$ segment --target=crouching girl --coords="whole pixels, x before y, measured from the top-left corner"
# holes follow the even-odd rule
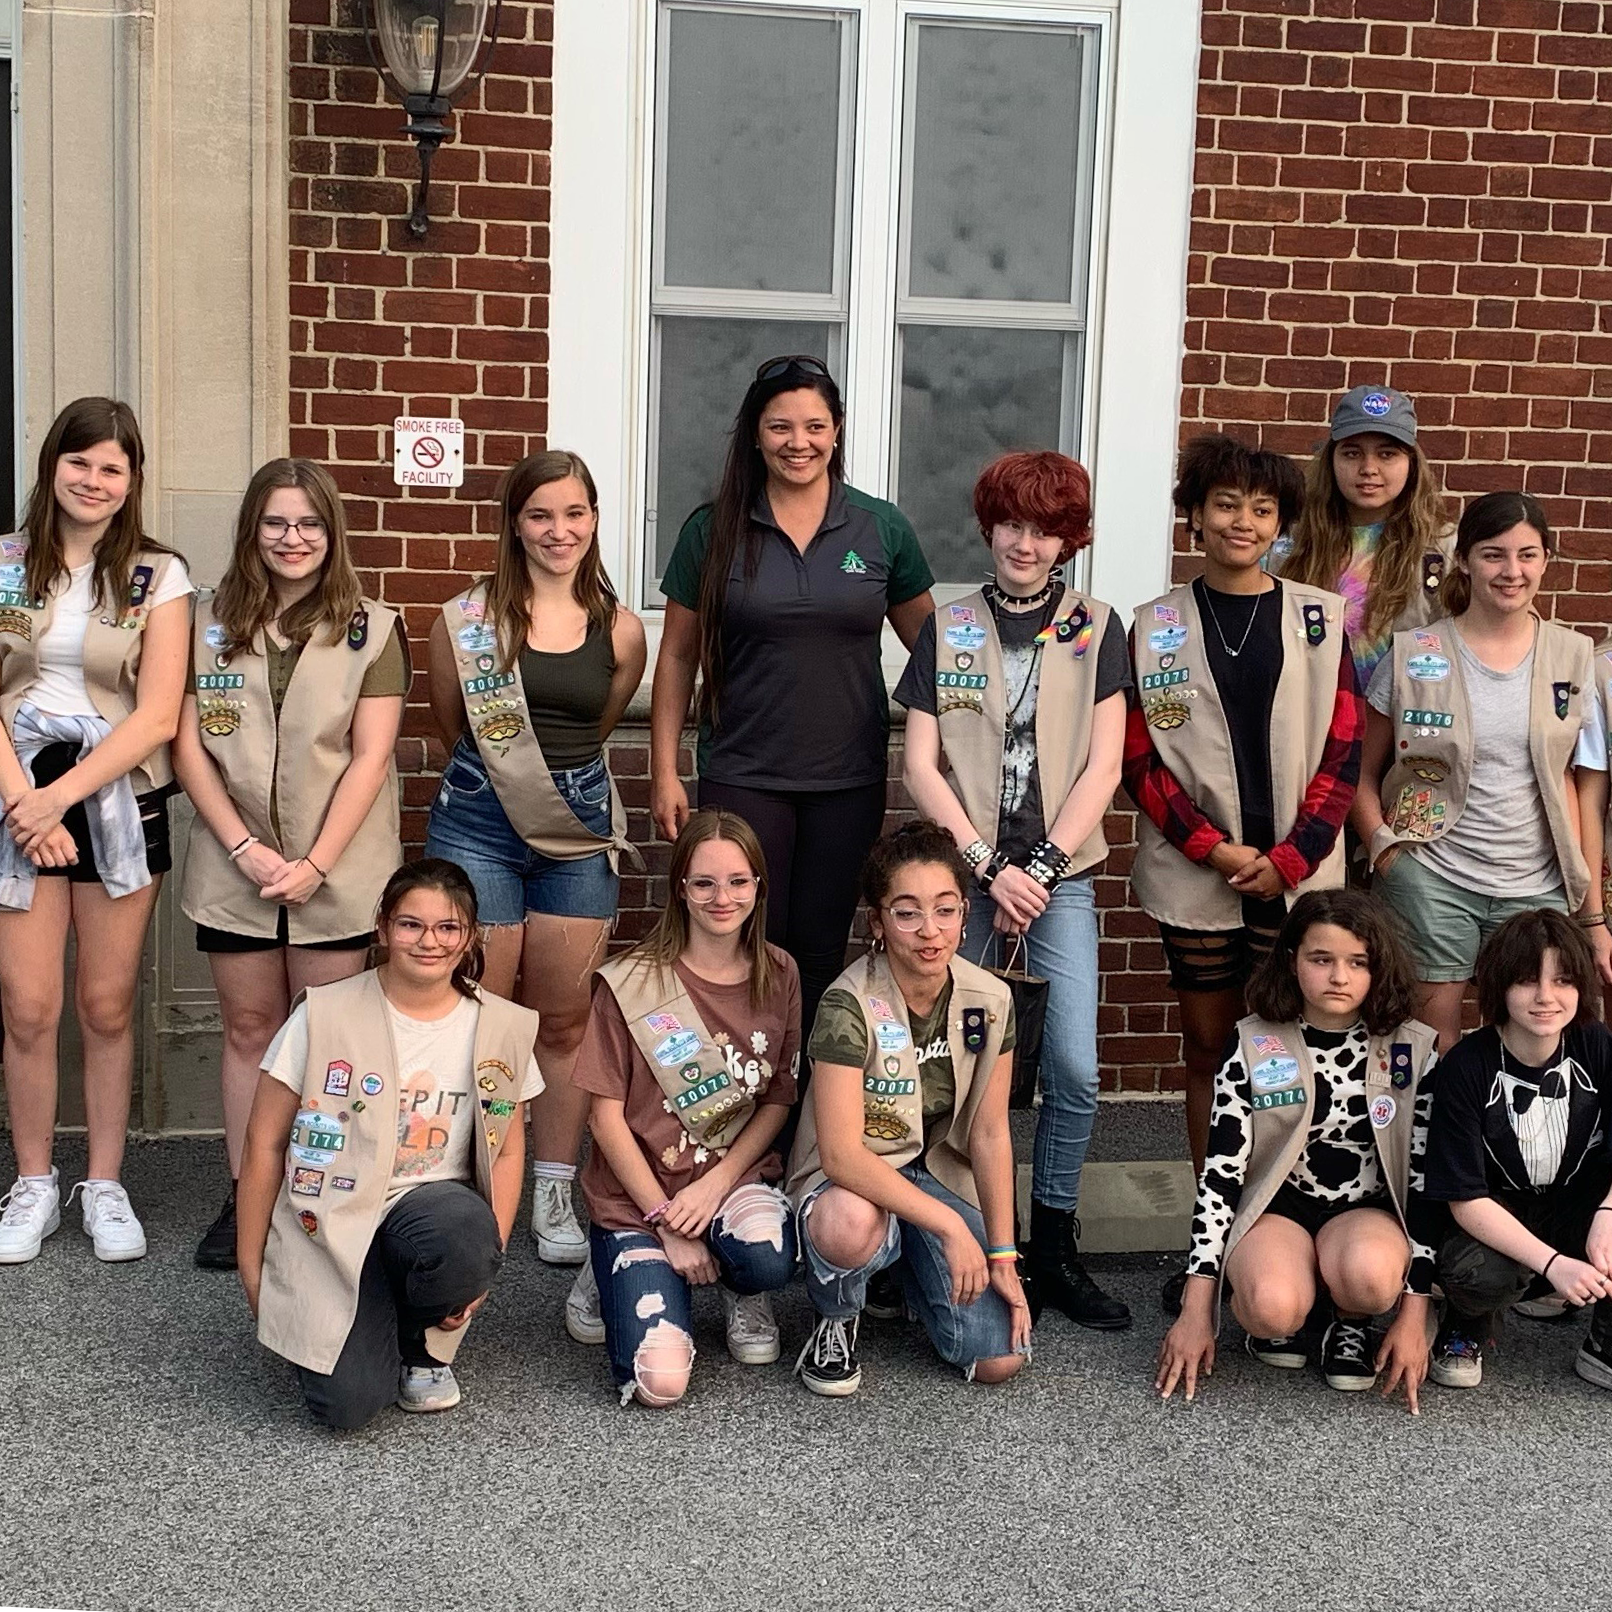
[[[1250,1008],[1214,1084],[1207,1163],[1200,1181],[1182,1310],[1161,1346],[1156,1385],[1166,1399],[1181,1382],[1189,1400],[1214,1364],[1220,1293],[1224,1284],[1251,1355],[1268,1365],[1299,1370],[1308,1362],[1302,1330],[1321,1290],[1337,1312],[1321,1343],[1322,1369],[1330,1387],[1368,1390],[1383,1374],[1385,1395],[1402,1383],[1413,1414],[1426,1369],[1433,1254],[1421,1178],[1428,1098],[1421,1081],[1436,1059],[1433,1030],[1411,1018],[1413,982],[1407,958],[1381,908],[1359,891],[1310,892],[1299,898],[1247,989]],[[1398,1305],[1398,1314],[1374,1357],[1369,1347],[1367,1322]]]
[[[461,1397],[451,1366],[466,1325],[497,1275],[522,1192],[524,1108],[544,1085],[532,1053],[537,1015],[478,989],[477,899],[467,876],[454,864],[429,858],[397,870],[382,893],[376,923],[383,959],[377,968],[341,982],[310,988],[269,1048],[248,1128],[238,1204],[239,1272],[264,1345],[298,1366],[304,1398],[316,1421],[335,1428],[361,1428],[391,1401],[416,1412],[449,1410]]]
[[[728,1352],[742,1365],[768,1364],[779,1359],[779,1335],[767,1295],[787,1285],[795,1267],[796,1241],[790,1204],[777,1186],[783,1167],[773,1145],[795,1100],[800,1032],[800,984],[794,960],[766,941],[765,862],[760,842],[742,817],[709,808],[691,814],[672,849],[666,905],[651,936],[598,971],[588,1023],[572,1079],[593,1094],[590,1123],[595,1143],[581,1181],[592,1226],[590,1255],[567,1303],[567,1330],[580,1341],[605,1341],[620,1400],[663,1408],[684,1396],[692,1368],[691,1286],[721,1284]]]
[[[968,867],[947,830],[922,818],[884,837],[873,847],[862,873],[874,949],[844,972],[822,998],[808,1049],[814,1065],[791,1158],[790,1193],[798,1205],[809,1292],[819,1319],[796,1364],[806,1388],[826,1396],[849,1395],[860,1386],[857,1331],[870,1277],[898,1262],[908,1309],[920,1317],[940,1358],[982,1383],[1013,1376],[1028,1359],[1032,1319],[1017,1270],[1008,1100],[1015,1035],[1010,991],[1002,981],[956,954],[967,910]]]

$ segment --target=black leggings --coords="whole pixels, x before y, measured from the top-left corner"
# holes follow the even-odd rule
[[[861,867],[884,822],[885,788],[883,781],[858,788],[817,792],[760,790],[700,780],[698,788],[700,806],[722,808],[743,817],[759,837],[767,865],[768,939],[793,956],[801,973],[803,1050],[809,1038],[819,999],[841,971],[857,903]]]

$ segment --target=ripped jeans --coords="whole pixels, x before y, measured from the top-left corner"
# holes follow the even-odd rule
[[[654,1233],[605,1229],[595,1225],[590,1233],[593,1268],[599,1291],[613,1382],[623,1391],[636,1382],[640,1396],[661,1404],[681,1395],[647,1388],[640,1371],[642,1350],[662,1340],[675,1358],[666,1375],[675,1380],[679,1358],[684,1385],[693,1359],[690,1284],[673,1269]],[[798,1260],[795,1221],[788,1197],[773,1187],[757,1182],[735,1188],[715,1215],[704,1237],[718,1264],[720,1284],[741,1296],[773,1292],[788,1285]]]

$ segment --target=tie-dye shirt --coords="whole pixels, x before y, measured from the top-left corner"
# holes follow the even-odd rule
[[[1390,621],[1377,636],[1367,637],[1364,628],[1375,555],[1383,529],[1383,522],[1353,528],[1350,561],[1334,587],[1346,602],[1345,627],[1356,664],[1361,688],[1369,686],[1371,674],[1390,648],[1393,635],[1393,625]]]

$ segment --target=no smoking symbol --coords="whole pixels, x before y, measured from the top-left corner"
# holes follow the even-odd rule
[[[443,444],[437,439],[432,437],[421,437],[412,444],[411,454],[416,464],[427,470],[434,469],[441,465],[445,456]]]

